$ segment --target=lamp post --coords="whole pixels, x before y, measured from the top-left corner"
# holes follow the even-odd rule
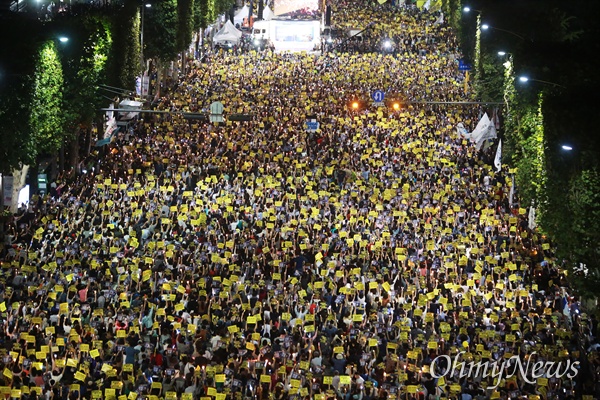
[[[556,83],[543,80],[536,79],[530,78],[526,76],[520,76],[519,79],[520,82],[525,83],[529,81],[537,82],[549,85],[556,87],[564,88],[564,86]]]
[[[514,90],[513,64],[513,54],[503,51],[498,51],[497,53],[499,57],[503,57],[507,60],[503,63],[504,69],[504,86],[503,95],[507,109],[507,113],[510,109],[509,100],[510,95]]]
[[[520,39],[521,40],[525,41],[527,39],[521,35],[512,31],[504,29],[491,26],[488,24],[482,24],[481,27],[482,30],[486,30],[490,29],[498,31],[507,33],[512,35]]]
[[[463,13],[469,13],[472,11],[477,13],[476,20],[475,44],[474,55],[474,71],[475,75],[474,80],[476,84],[480,78],[481,50],[481,17],[482,11],[465,6],[463,9]],[[467,72],[466,81],[468,81],[468,70]]]
[[[143,77],[143,75],[145,70],[144,59],[144,9],[149,7],[150,9],[151,5],[150,3],[146,3],[141,6],[141,12],[140,10],[141,16],[140,38],[140,57],[141,73]]]

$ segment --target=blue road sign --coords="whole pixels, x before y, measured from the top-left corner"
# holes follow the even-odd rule
[[[464,60],[460,59],[458,69],[461,71],[468,71],[472,69],[472,68],[471,64],[465,63]]]
[[[383,102],[385,95],[383,91],[381,90],[375,90],[372,95],[372,99],[376,102]]]
[[[319,122],[315,121],[308,121],[307,119],[306,124],[306,130],[308,131],[312,131],[312,132],[316,131],[319,127],[320,126]]]

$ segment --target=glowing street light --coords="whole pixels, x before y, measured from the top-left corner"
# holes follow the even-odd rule
[[[525,40],[525,38],[521,35],[509,30],[504,29],[490,26],[491,25],[486,24],[482,24],[481,27],[482,30],[486,30],[490,29],[499,31],[507,33],[512,35],[522,40]]]
[[[505,56],[507,53],[503,51],[499,51],[496,53],[500,56]]]
[[[151,8],[152,5],[150,3],[146,3],[145,6],[147,8]]]
[[[468,13],[471,11],[474,11],[478,13],[481,13],[481,10],[473,9],[467,6],[466,6],[464,7],[463,8],[463,12]]]
[[[58,38],[61,43],[65,43],[69,41],[69,38],[64,36],[62,36]]]
[[[573,150],[572,146],[568,145],[563,145],[561,146],[563,150],[567,151],[571,151]]]
[[[537,82],[550,85],[552,86],[564,88],[565,87],[556,83],[551,82],[537,79],[530,78],[526,76],[520,76],[519,79],[520,82],[525,83],[529,81]]]

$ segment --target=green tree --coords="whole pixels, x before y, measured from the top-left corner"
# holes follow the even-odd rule
[[[146,10],[144,26],[145,50],[145,56],[151,58],[162,61],[172,61],[176,59],[179,52],[179,44],[183,43],[184,39],[182,34],[182,42],[178,44],[178,24],[179,22],[177,10],[177,4],[175,0],[165,0],[158,3],[151,8]]]
[[[571,237],[565,247],[572,271],[581,264],[585,265],[588,271],[575,274],[581,290],[586,295],[597,294],[600,281],[600,169],[596,168],[582,171],[572,179],[569,195],[569,206],[571,210],[572,222],[572,228],[569,233]]]
[[[34,145],[38,152],[53,154],[62,146],[64,124],[63,113],[63,93],[64,85],[62,65],[54,41],[50,40],[43,43],[39,51],[33,82],[33,90],[31,102],[31,110],[29,124],[34,136]]]
[[[178,22],[176,35],[177,39],[177,49],[181,54],[181,69],[185,72],[187,51],[192,41],[193,27],[193,14],[194,0],[177,0],[177,13],[179,22]]]
[[[177,41],[177,50],[181,52],[187,50],[192,41],[192,35],[194,27],[194,0],[177,0],[177,8],[178,22],[176,35]]]
[[[193,10],[194,11],[193,18],[194,26],[194,30],[198,30],[207,28],[210,23],[209,9],[209,4],[210,0],[195,0]]]
[[[31,84],[30,79],[13,79],[10,83],[3,87],[0,96],[0,144],[0,173],[7,174],[13,170],[32,163],[37,155],[37,149],[34,142],[28,122],[30,118]]]
[[[106,18],[95,16],[88,16],[83,18],[79,17],[73,21],[77,26],[77,30],[79,40],[74,42],[71,47],[78,47],[65,58],[65,130],[70,146],[70,166],[76,166],[79,156],[79,135],[82,129],[90,131],[94,118],[98,115],[98,111],[104,100],[98,92],[98,85],[105,82],[107,64],[112,45],[112,36],[110,30],[110,25]],[[93,139],[89,138],[88,143]]]
[[[140,75],[141,71],[140,58],[140,11],[137,1],[133,0],[126,0],[123,7],[115,11],[110,18],[112,25],[110,29],[113,37],[113,45],[111,49],[109,71],[109,84],[113,86],[133,90],[135,86],[136,77]]]

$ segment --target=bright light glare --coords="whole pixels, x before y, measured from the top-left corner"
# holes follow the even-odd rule
[[[258,39],[254,39],[254,45],[257,46],[260,44],[260,43]]]
[[[59,37],[59,41],[63,43],[65,43],[69,41],[69,38],[67,37]]]
[[[519,81],[523,82],[527,82],[529,79],[528,77],[522,76],[520,78],[519,76]]]
[[[150,8],[152,5],[149,3],[145,4],[146,9],[147,8]]]
[[[506,52],[502,51],[498,51],[497,54],[500,56],[502,56],[506,55]]]
[[[387,49],[391,48],[391,42],[388,40],[387,39],[384,43],[384,47]]]
[[[394,103],[393,106],[394,110],[399,110],[400,106],[398,103]]]
[[[566,151],[570,151],[574,149],[571,146],[567,145],[562,145],[562,149]]]
[[[353,102],[352,104],[352,108],[355,109],[357,109],[359,106],[358,102]]]
[[[469,12],[470,10],[471,9],[467,6],[466,5],[463,9],[464,12]]]
[[[490,25],[484,24],[482,26],[481,24],[481,29],[486,30],[490,27],[488,26]]]

